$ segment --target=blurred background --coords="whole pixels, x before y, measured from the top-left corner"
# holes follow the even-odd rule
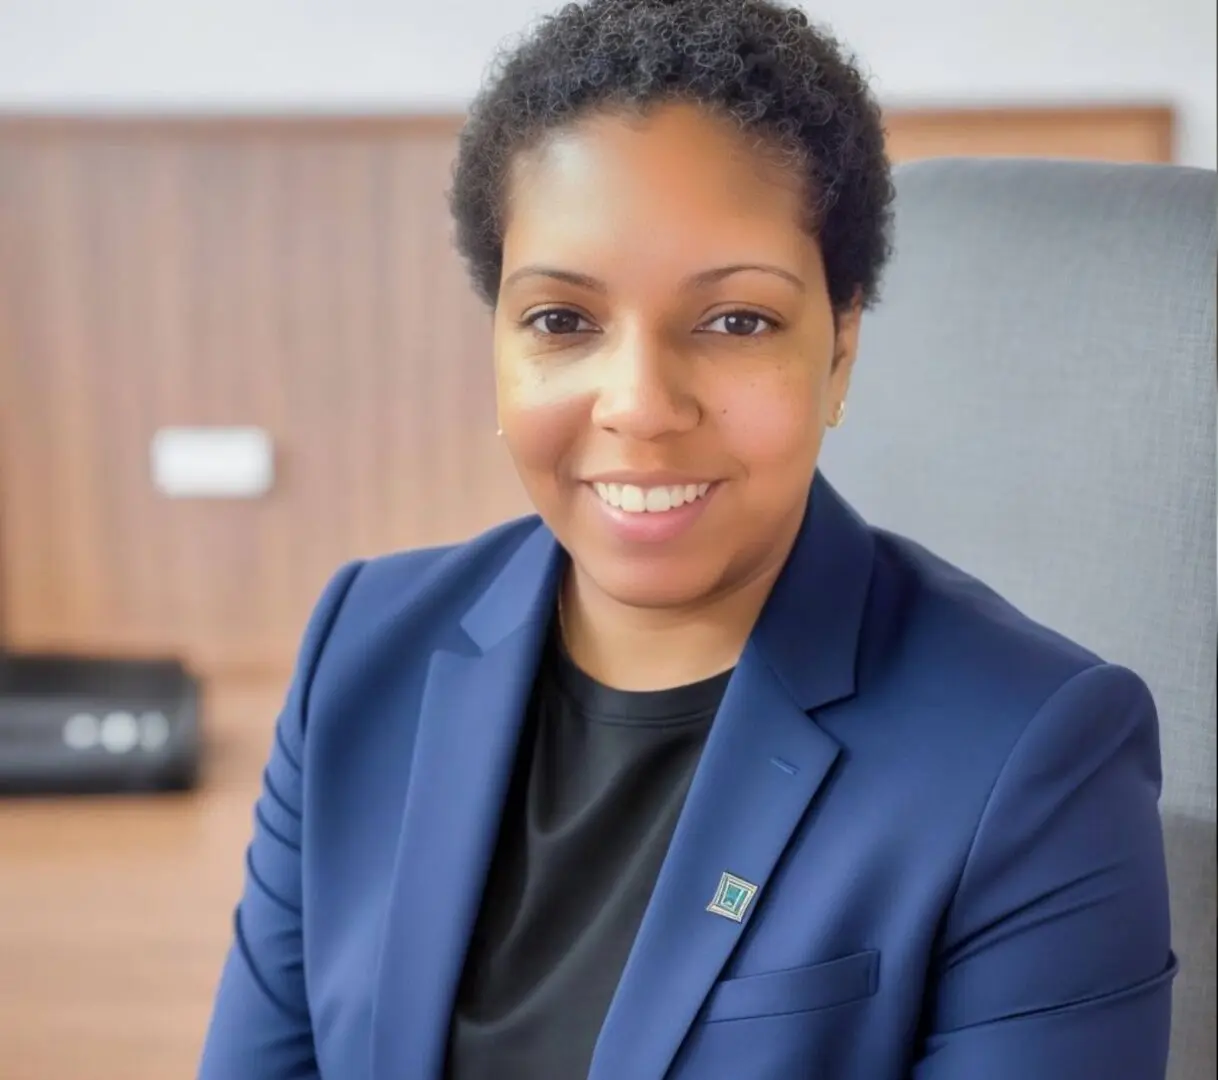
[[[461,113],[499,41],[554,4],[499,0],[0,0],[0,793],[0,880],[0,1080],[136,1080],[191,1076],[228,935],[263,760],[303,622],[326,578],[348,558],[461,538],[527,508],[495,435],[488,323],[451,250],[444,198]],[[1213,169],[1218,155],[1214,0],[826,0],[805,6],[861,55],[886,108],[895,160],[965,153],[1183,163]]]

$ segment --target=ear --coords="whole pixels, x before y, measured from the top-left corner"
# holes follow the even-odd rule
[[[861,297],[856,295],[854,301],[847,307],[838,311],[835,315],[835,332],[834,351],[830,378],[832,387],[836,394],[835,400],[844,400],[857,353],[862,315],[862,306]]]

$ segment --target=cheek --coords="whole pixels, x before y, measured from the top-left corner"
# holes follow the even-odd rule
[[[717,424],[727,449],[753,474],[808,473],[814,464],[821,437],[820,415],[823,386],[811,371],[792,368],[784,372],[739,382],[721,400]]]
[[[545,370],[538,366],[496,359],[496,377],[499,423],[505,443],[522,474],[553,473],[556,464],[571,451],[587,424],[592,398],[590,390],[559,373]]]

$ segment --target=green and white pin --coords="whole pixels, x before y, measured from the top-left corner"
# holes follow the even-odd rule
[[[742,922],[749,907],[759,889],[755,884],[724,871],[721,877],[716,893],[706,909],[710,912],[738,922]]]

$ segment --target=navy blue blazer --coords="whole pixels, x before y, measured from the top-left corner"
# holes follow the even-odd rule
[[[1174,969],[1158,797],[1161,766],[1154,706],[1142,681],[1032,622],[980,584],[906,540],[868,528],[823,479],[817,481],[798,541],[732,675],[647,911],[596,1046],[590,1080],[1154,1080],[1164,1077]],[[346,567],[329,584],[310,622],[263,781],[242,897],[201,1065],[203,1080],[441,1080],[451,1009],[492,848],[521,724],[565,558],[549,530],[529,517],[457,546],[396,555]],[[707,910],[725,871],[758,887],[741,923]]]

